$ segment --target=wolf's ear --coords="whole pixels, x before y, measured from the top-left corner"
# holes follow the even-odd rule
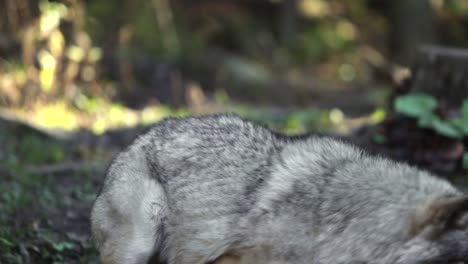
[[[461,223],[462,220],[466,222],[465,214],[468,213],[468,195],[464,196],[450,197],[445,197],[434,200],[425,205],[421,208],[417,209],[410,215],[409,232],[408,232],[410,236],[414,236],[421,235],[428,239],[435,239],[445,232],[456,229],[466,228],[466,223]]]

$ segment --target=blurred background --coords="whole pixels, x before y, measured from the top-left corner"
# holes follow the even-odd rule
[[[96,252],[89,238],[89,210],[103,179],[106,163],[137,135],[164,117],[217,112],[234,112],[285,133],[318,132],[350,140],[372,152],[428,169],[462,186],[466,185],[468,165],[468,56],[468,2],[464,0],[199,0],[78,0],[58,1],[36,0],[0,0],[0,263],[96,263]]]

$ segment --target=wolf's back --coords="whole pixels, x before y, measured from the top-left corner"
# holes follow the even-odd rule
[[[169,118],[158,123],[114,159],[107,173],[104,186],[93,207],[92,216],[93,235],[99,247],[103,261],[112,256],[108,263],[139,263],[163,247],[167,249],[161,258],[173,263],[190,263],[190,259],[198,258],[195,254],[220,251],[219,245],[229,240],[233,222],[248,212],[255,198],[255,193],[269,174],[270,166],[282,144],[275,134],[265,128],[246,121],[234,115],[213,115],[202,117],[190,117],[178,119]],[[212,240],[211,246],[207,245],[201,250],[197,240]],[[147,244],[153,245],[150,249]]]
[[[289,137],[273,132],[266,128],[244,120],[236,115],[209,115],[211,116],[164,119],[116,157],[108,171],[104,186],[93,207],[92,218],[93,233],[104,263],[145,263],[153,255],[158,255],[157,260],[171,264],[213,263],[220,255],[243,264],[274,263],[302,264],[309,263],[386,263],[413,264],[433,259],[454,250],[418,235],[432,229],[431,214],[465,208],[465,201],[459,192],[447,182],[409,166],[366,154],[355,147],[333,139],[315,136],[301,137]],[[468,235],[455,233],[435,225],[435,230],[443,230],[456,245],[468,245]],[[462,256],[468,255],[468,246],[462,246],[455,252]],[[450,221],[459,214],[446,213],[441,221]]]

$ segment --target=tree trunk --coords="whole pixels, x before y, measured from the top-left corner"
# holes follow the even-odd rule
[[[393,0],[390,5],[391,39],[391,48],[395,61],[404,65],[408,65],[412,63],[415,54],[419,46],[424,45],[434,44],[436,40],[436,18],[429,0]]]
[[[297,27],[297,0],[282,0],[279,6],[279,36],[281,44],[285,47],[290,48],[294,45],[296,39]]]

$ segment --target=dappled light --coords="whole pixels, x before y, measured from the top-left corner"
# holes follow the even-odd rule
[[[322,0],[303,0],[301,1],[300,2],[300,10],[305,16],[310,17],[316,17],[318,18],[326,16],[330,14],[331,10],[330,3],[326,1]]]
[[[90,238],[89,212],[109,163],[137,137],[164,119],[231,112],[280,133],[300,138],[318,134],[352,143],[373,154],[404,162],[432,172],[461,186],[468,185],[468,0],[406,0],[390,1],[368,0],[267,0],[249,1],[227,0],[205,1],[179,0],[100,0],[93,1],[4,0],[0,5],[0,176],[0,263],[97,263],[98,254]]]

